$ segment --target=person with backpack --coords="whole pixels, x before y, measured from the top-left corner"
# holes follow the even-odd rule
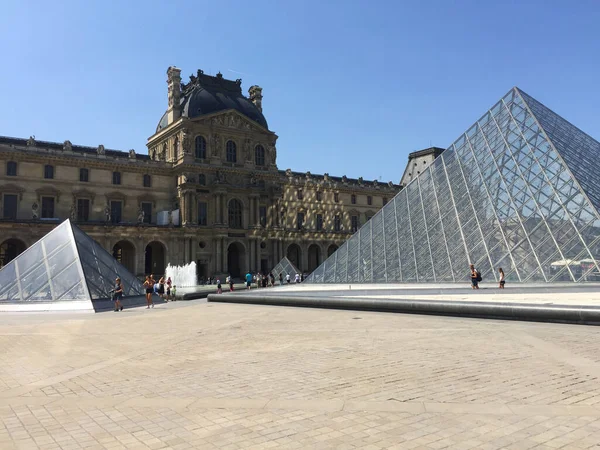
[[[480,271],[476,270],[473,264],[470,264],[471,278],[472,285],[472,289],[479,289],[478,283],[483,280]]]

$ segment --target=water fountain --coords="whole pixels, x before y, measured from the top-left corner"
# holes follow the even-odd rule
[[[196,262],[192,261],[192,262],[186,265],[180,266],[174,266],[170,264],[167,265],[165,273],[167,278],[170,277],[172,281],[172,283],[178,287],[191,287],[197,285]]]

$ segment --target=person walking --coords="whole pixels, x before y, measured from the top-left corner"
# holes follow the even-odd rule
[[[291,278],[289,273],[287,273],[286,276],[286,280],[287,284],[290,284]]]
[[[499,268],[500,279],[499,282],[499,289],[504,289],[505,287],[505,276],[504,272],[502,268]]]
[[[300,283],[300,277],[298,273],[296,273],[295,276],[295,283]]]
[[[249,291],[251,289],[252,279],[253,278],[251,273],[249,270],[245,277],[246,279],[246,286]]]
[[[228,277],[229,291],[232,292],[234,291],[234,284],[233,277],[231,276]]]
[[[152,300],[152,296],[154,289],[154,282],[152,279],[152,275],[148,275],[145,280],[144,285],[146,296],[147,304],[147,308],[150,308],[150,305],[153,304]]]
[[[121,302],[123,297],[123,287],[121,281],[121,280],[118,276],[115,281],[115,287],[113,295],[114,300],[115,304],[115,312],[124,310]]]
[[[283,281],[283,277],[282,273],[279,273],[279,280],[280,286],[283,286],[284,282]]]
[[[221,279],[217,279],[217,294],[222,294],[222,286],[220,280]]]
[[[276,286],[275,285],[275,278],[273,273],[271,272],[270,271],[269,275],[271,286],[272,287]]]
[[[166,282],[166,299],[168,302],[170,298],[171,300],[171,295],[172,281],[170,277],[169,276]]]
[[[158,291],[159,297],[163,298],[164,300],[165,294],[165,282],[164,277],[162,277],[159,279],[158,286]]]
[[[479,289],[478,283],[482,280],[482,278],[480,272],[476,270],[473,264],[470,264],[471,278],[472,285],[472,289]]]

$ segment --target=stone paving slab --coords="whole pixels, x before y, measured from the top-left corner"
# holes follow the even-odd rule
[[[0,315],[0,449],[262,449],[266,448],[331,449],[506,449],[597,448],[600,441],[600,364],[598,328],[584,326],[496,321],[335,310],[319,310],[208,303],[192,301],[94,315],[58,314]]]

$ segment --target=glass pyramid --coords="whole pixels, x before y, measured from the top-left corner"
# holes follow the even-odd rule
[[[275,277],[277,281],[280,273],[281,273],[285,281],[287,275],[288,273],[293,281],[295,276],[295,275],[301,273],[287,257],[284,257],[271,271]]]
[[[67,219],[0,270],[0,302],[16,303],[23,302],[41,302],[91,300],[110,298],[110,291],[114,286],[115,279],[118,275],[123,283],[125,296],[144,295],[143,285],[137,278],[115,260],[112,256],[90,237]]]
[[[498,268],[502,267],[508,279],[517,282],[544,281],[600,281],[600,160],[600,143],[589,136],[517,88],[513,88],[415,179],[308,277],[307,282],[320,283],[437,282],[461,282],[470,280],[469,264],[473,262],[485,281],[498,280]]]

